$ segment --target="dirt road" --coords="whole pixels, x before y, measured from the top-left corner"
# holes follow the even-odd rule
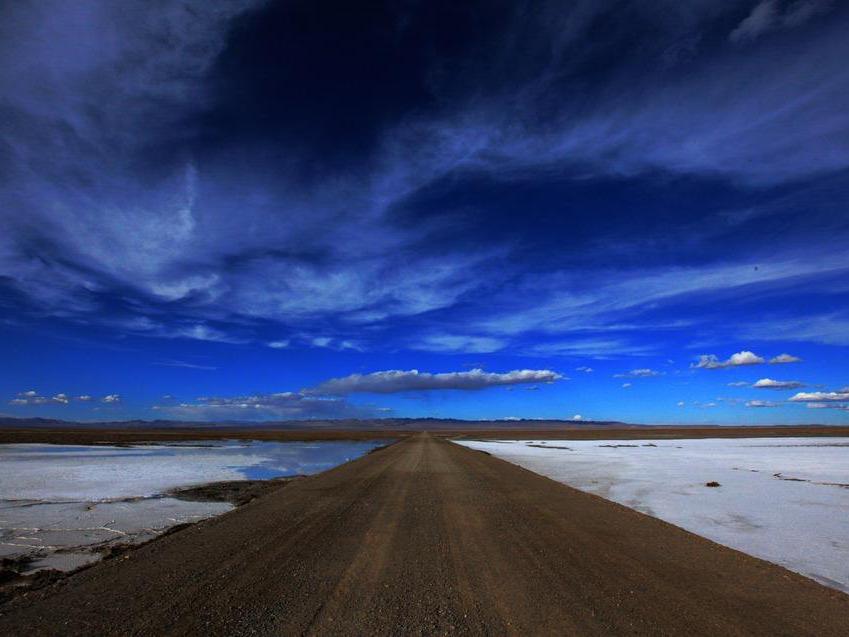
[[[672,634],[679,635],[846,635],[849,624],[849,597],[772,565],[719,546],[660,521],[569,488],[492,457],[420,434],[320,475],[303,479],[233,512],[143,546],[124,559],[109,560],[72,577],[53,589],[35,592],[1,607],[0,634],[141,635],[443,634],[447,633],[549,635]]]

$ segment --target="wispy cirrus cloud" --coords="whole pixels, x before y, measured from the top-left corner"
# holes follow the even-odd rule
[[[217,57],[226,49],[231,21],[262,3],[237,0],[214,10],[195,0],[178,0],[152,13],[140,2],[126,2],[120,11],[102,3],[55,6],[49,12],[24,4],[4,9],[1,87],[14,88],[3,134],[9,142],[14,190],[2,189],[3,210],[13,210],[0,243],[0,267],[10,284],[43,311],[95,321],[118,289],[136,312],[167,309],[159,329],[139,330],[149,335],[231,343],[245,342],[244,336],[199,323],[187,325],[193,317],[229,321],[236,315],[279,321],[308,323],[313,317],[330,315],[355,322],[363,315],[374,321],[426,312],[453,304],[459,295],[478,283],[467,275],[487,257],[469,251],[434,256],[410,246],[423,237],[423,227],[413,232],[386,224],[385,211],[403,191],[411,171],[387,165],[372,175],[328,178],[320,192],[301,189],[296,172],[281,165],[272,180],[263,168],[250,166],[241,189],[233,189],[232,166],[185,149],[186,143],[175,144],[175,129],[211,107],[209,85]],[[162,149],[155,170],[138,172],[152,146]],[[234,225],[230,211],[240,209],[241,221]],[[351,242],[351,237],[369,235],[369,242]],[[413,180],[420,181],[434,174],[431,169]],[[157,37],[153,33],[168,33],[168,43]]]
[[[769,341],[809,342],[829,345],[844,346],[849,345],[849,316],[839,311],[830,313],[814,314],[769,319],[742,327],[740,331],[741,337],[754,340]]]
[[[422,337],[410,345],[411,349],[436,352],[483,353],[492,353],[502,349],[509,343],[505,339],[483,336],[473,336],[453,334],[431,334]]]
[[[319,336],[309,339],[309,344],[314,347],[329,349],[340,351],[347,350],[362,351],[363,347],[359,342],[349,339],[337,338],[326,336]]]
[[[9,89],[12,113],[3,132],[10,145],[12,187],[2,192],[7,233],[0,241],[0,265],[8,283],[45,313],[98,320],[114,295],[133,300],[127,311],[164,310],[177,329],[150,330],[150,335],[225,342],[244,342],[245,317],[301,326],[316,319],[373,325],[454,307],[473,293],[490,292],[493,272],[503,281],[515,281],[518,268],[493,263],[511,250],[508,243],[428,249],[421,240],[453,226],[431,218],[411,228],[393,217],[409,197],[454,174],[473,172],[500,181],[531,173],[623,178],[663,171],[761,184],[783,182],[847,167],[849,154],[838,141],[849,120],[840,109],[826,108],[846,92],[849,74],[839,63],[848,46],[839,24],[818,24],[819,34],[808,45],[764,46],[705,48],[710,30],[738,9],[691,4],[668,13],[632,2],[626,12],[611,4],[586,2],[506,15],[498,41],[513,44],[488,56],[489,65],[474,64],[477,47],[458,54],[472,56],[451,72],[476,71],[472,78],[421,69],[430,90],[448,97],[460,86],[491,88],[433,110],[415,108],[404,117],[368,123],[378,134],[360,173],[318,168],[322,189],[305,186],[298,159],[271,162],[246,139],[184,139],[184,123],[219,111],[216,61],[229,50],[232,22],[260,4],[247,0],[214,11],[203,3],[184,0],[151,15],[142,2],[128,2],[120,12],[106,5],[62,5],[44,13],[25,3],[6,8],[1,86]],[[687,295],[825,272],[832,261],[818,254],[820,266],[779,254],[769,260],[707,263],[696,267],[659,267],[641,272],[596,271],[565,276],[562,268],[540,273],[542,303],[492,318],[475,317],[482,328],[461,339],[423,340],[429,351],[494,351],[500,336],[538,331],[561,333],[612,322],[614,315]],[[686,63],[686,56],[668,55],[685,39],[701,63],[661,81],[653,73],[633,75],[628,56],[600,83],[581,81],[581,92],[564,83],[598,54],[599,69],[610,66],[604,52],[582,46],[599,18],[620,22],[627,13],[629,23],[653,33],[652,46],[633,48],[636,67]],[[823,5],[800,3],[782,11],[760,11],[734,39],[808,21]],[[240,328],[184,327],[188,321],[233,321]],[[227,164],[209,148],[223,148],[236,160]],[[156,158],[148,157],[151,147],[163,149]],[[168,32],[167,42],[150,34]],[[627,38],[613,47],[635,45]]]
[[[643,378],[654,377],[663,375],[663,372],[662,372],[648,368],[639,368],[637,369],[633,369],[627,372],[613,375],[616,378]]]
[[[102,323],[122,333],[152,338],[193,340],[213,343],[236,344],[248,344],[251,340],[245,336],[243,327],[227,329],[196,320],[186,320],[182,318],[170,316],[164,316],[159,320],[155,320],[147,316],[119,316],[106,318]]]
[[[812,64],[821,64],[837,74],[837,78],[817,69],[819,87],[831,80],[825,92],[836,98],[846,81],[845,73],[835,67],[836,53],[847,46],[835,24],[820,24],[817,47],[805,47],[793,40],[747,47],[730,46],[716,53],[697,73],[686,74],[649,92],[644,84],[630,80],[607,86],[610,99],[600,99],[591,114],[566,108],[557,126],[548,120],[546,132],[537,136],[532,122],[503,132],[497,123],[490,122],[491,137],[502,144],[490,152],[496,157],[530,162],[585,161],[597,171],[634,174],[652,167],[674,173],[728,175],[757,182],[781,181],[846,162],[846,153],[817,161],[806,170],[797,158],[780,158],[781,147],[800,147],[805,139],[820,138],[825,131],[843,126],[842,117],[831,117],[818,121],[809,114],[798,132],[783,140],[769,139],[776,126],[790,121],[791,113],[801,114],[802,103],[824,99],[811,75]],[[552,82],[538,81],[517,98],[530,113],[536,98],[554,83],[561,68],[551,68]],[[765,33],[774,24],[759,12],[733,39],[753,39],[743,34]],[[690,4],[686,13],[690,40],[699,21],[717,17]],[[784,68],[798,90],[790,95],[786,84],[763,73],[777,64]],[[776,22],[785,26],[802,20],[806,11],[790,12]],[[788,109],[782,112],[773,101],[782,96],[788,99]],[[764,112],[757,107],[765,99],[777,106]],[[756,156],[764,163],[745,165]],[[749,90],[741,93],[735,87],[746,85]],[[647,17],[638,10],[631,18]],[[597,9],[603,13],[607,8],[602,2]],[[687,34],[685,30],[678,35],[678,43]],[[717,110],[705,107],[710,102]],[[728,143],[733,138],[741,145]],[[683,22],[670,24],[683,27]]]
[[[793,352],[793,341],[849,347],[845,302],[849,229],[841,207],[846,189],[849,73],[846,7],[809,0],[736,3],[543,2],[529,12],[504,3],[481,3],[465,13],[492,18],[434,26],[419,4],[362,8],[343,26],[334,21],[332,7],[310,27],[290,18],[291,3],[168,1],[152,12],[143,0],[128,0],[119,7],[99,1],[81,3],[5,3],[0,10],[0,93],[4,94],[0,190],[0,313],[117,340],[156,339],[153,361],[208,361],[230,345],[252,355],[225,362],[245,384],[231,404],[185,403],[185,413],[247,410],[269,414],[355,413],[346,402],[250,394],[268,349],[293,349],[274,362],[303,356],[305,369],[327,364],[329,378],[357,368],[368,351],[371,369],[445,364],[452,353],[480,354],[480,368],[549,367],[549,359],[621,360],[601,376],[650,364],[636,357],[678,358],[684,343],[708,343],[693,353],[721,347]],[[764,358],[746,350],[728,358],[706,353],[695,367],[706,369],[800,362],[790,353]],[[420,373],[414,383],[495,386],[498,382]],[[22,404],[67,404],[69,393],[15,397]]]
[[[164,330],[159,334],[171,338],[182,338],[221,343],[238,344],[247,343],[246,339],[234,335],[223,330],[214,328],[204,324],[195,324],[193,325]]]
[[[782,403],[772,401],[758,400],[750,400],[745,403],[745,407],[752,408],[773,408],[780,407]]]
[[[626,348],[626,334],[634,329],[681,330],[691,326],[686,323],[648,321],[641,326],[620,325],[623,315],[639,315],[640,311],[678,305],[685,302],[703,302],[715,295],[741,294],[762,287],[775,294],[780,290],[795,289],[803,278],[810,277],[814,286],[821,277],[849,272],[844,255],[835,255],[814,259],[787,258],[781,259],[771,258],[768,265],[749,262],[711,264],[697,267],[617,271],[601,270],[572,275],[562,273],[539,275],[506,294],[503,304],[508,310],[485,318],[474,324],[481,333],[501,336],[516,335],[532,331],[547,333],[585,333],[591,329],[597,332],[621,332],[614,337]],[[540,298],[533,305],[511,302],[508,296],[513,299]]]
[[[158,366],[173,367],[211,371],[217,370],[218,366],[207,365],[178,360],[166,360],[153,363],[153,364]]]
[[[771,31],[794,28],[799,26],[818,15],[827,13],[832,7],[832,2],[828,0],[798,0],[788,5],[783,9],[777,0],[763,0],[754,6],[750,14],[739,23],[729,35],[729,39],[734,42],[741,43],[750,42]]]
[[[599,337],[578,337],[567,340],[547,341],[538,343],[530,347],[526,352],[531,355],[548,356],[559,356],[577,358],[588,358],[600,360],[621,358],[635,356],[648,356],[656,354],[658,350],[658,345],[651,343],[635,343],[625,338],[613,338],[601,336]]]
[[[844,411],[849,411],[849,404],[845,403],[834,403],[815,402],[811,403],[807,403],[807,408],[814,409],[832,409]]]

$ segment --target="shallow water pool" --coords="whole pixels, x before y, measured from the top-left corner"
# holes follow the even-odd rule
[[[28,444],[0,445],[0,558],[30,558],[32,568],[55,568],[67,571],[98,558],[100,551],[114,545],[145,541],[178,524],[193,522],[228,511],[234,507],[227,502],[192,502],[166,496],[175,489],[222,481],[258,480],[318,473],[355,459],[388,441],[275,442],[259,441],[205,441],[114,446],[54,445]]]

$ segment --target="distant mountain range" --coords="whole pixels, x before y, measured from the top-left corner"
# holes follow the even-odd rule
[[[338,419],[314,420],[248,421],[190,421],[168,420],[81,421],[39,418],[20,418],[0,416],[0,429],[119,429],[123,430],[212,429],[295,430],[385,430],[389,431],[420,430],[490,430],[494,429],[517,430],[580,429],[615,428],[619,429],[652,427],[657,428],[720,428],[724,425],[694,424],[639,424],[616,421],[512,419],[508,420],[472,420],[433,418]],[[828,427],[820,424],[791,425],[747,425],[753,427]]]
[[[534,419],[488,420],[472,420],[429,418],[344,419],[328,420],[234,421],[188,421],[168,420],[74,421],[57,419],[0,417],[0,427],[24,429],[38,428],[51,429],[153,429],[220,428],[281,429],[341,429],[345,430],[372,429],[400,430],[415,429],[491,429],[495,428],[516,429],[544,429],[569,427],[582,428],[613,427],[620,428],[640,427],[644,425],[612,421],[538,420]]]

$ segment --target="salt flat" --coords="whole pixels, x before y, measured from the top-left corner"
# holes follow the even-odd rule
[[[196,521],[231,510],[232,505],[225,502],[192,502],[163,495],[174,489],[221,481],[260,479],[318,473],[357,457],[379,445],[379,441],[300,443],[296,442],[213,441],[201,443],[107,446],[19,444],[0,445],[0,557],[34,557],[31,567],[70,570],[98,558],[97,550],[119,543],[136,543],[150,539],[176,524]]]
[[[849,591],[849,438],[752,438],[748,439],[713,439],[578,441],[569,440],[477,441],[471,440],[457,441],[467,447],[487,452],[568,485],[598,495],[672,523],[724,545],[783,566],[839,590]],[[718,488],[705,486],[710,482],[719,482]]]

